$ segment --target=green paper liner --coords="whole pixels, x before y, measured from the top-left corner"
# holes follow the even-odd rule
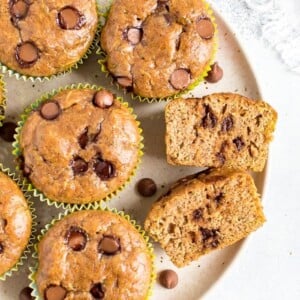
[[[5,86],[4,77],[1,73],[0,75],[0,128],[3,125],[2,122],[5,118],[6,104],[6,91]]]
[[[140,225],[137,224],[135,220],[132,220],[130,216],[123,211],[119,211],[114,208],[108,208],[104,202],[101,202],[97,204],[89,204],[84,210],[91,210],[108,211],[120,216],[128,221],[139,233],[143,238],[146,244],[150,254],[151,258],[152,266],[152,270],[148,292],[145,300],[150,299],[156,279],[155,257],[152,242],[151,244],[150,239]],[[36,300],[44,300],[39,295],[37,286],[35,280],[38,267],[38,244],[53,225],[60,221],[65,217],[73,213],[82,210],[74,207],[70,210],[68,210],[63,213],[61,213],[41,230],[41,234],[37,238],[38,242],[34,246],[34,251],[32,256],[36,261],[35,265],[29,268],[30,272],[28,277],[31,283],[29,285],[33,290],[31,294]]]
[[[76,204],[60,202],[55,200],[50,199],[43,194],[43,192],[34,187],[30,180],[20,174],[22,178],[22,183],[27,187],[27,191],[31,192],[36,197],[40,199],[40,201],[45,202],[50,206],[54,205],[57,208],[63,208],[67,210],[71,210],[74,206],[77,209],[86,209],[91,203],[98,204],[103,201],[107,202],[109,201],[125,188],[136,174],[136,172],[141,162],[141,159],[143,155],[143,147],[144,149],[142,130],[140,126],[140,122],[137,120],[137,116],[127,102],[124,101],[122,97],[115,97],[129,112],[135,120],[138,128],[138,132],[140,137],[138,155],[138,159],[136,165],[129,176],[125,182],[114,191],[109,194],[104,198],[94,201],[90,203]],[[94,85],[80,83],[78,84],[73,84],[53,91],[44,95],[26,108],[21,116],[21,121],[18,122],[18,126],[16,129],[16,133],[14,136],[15,140],[12,145],[13,145],[13,149],[12,154],[16,157],[17,165],[16,169],[20,171],[21,169],[19,164],[21,159],[17,159],[22,156],[22,152],[20,148],[20,142],[19,144],[21,130],[28,117],[31,112],[39,107],[41,103],[56,95],[58,93],[65,90],[80,89],[92,89],[98,91],[104,89],[103,87]]]
[[[200,76],[184,90],[169,96],[160,98],[152,97],[146,97],[140,96],[131,92],[127,92],[125,88],[121,87],[114,79],[113,76],[106,67],[107,63],[107,55],[105,51],[101,47],[100,40],[97,46],[97,50],[96,52],[100,57],[98,61],[101,70],[106,76],[111,78],[111,84],[117,87],[118,90],[123,90],[124,94],[129,94],[133,100],[137,100],[141,102],[146,102],[151,103],[155,102],[168,101],[181,97],[192,90],[199,85],[199,83],[205,80],[205,78],[211,70],[211,66],[214,62],[216,54],[218,47],[218,29],[213,11],[209,4],[206,1],[202,0],[204,3],[206,11],[212,22],[215,28],[214,40],[212,53],[211,57]],[[111,5],[108,7],[102,7],[101,19],[100,21],[101,25],[101,29],[102,29],[108,16]]]
[[[55,78],[69,74],[73,71],[78,69],[80,65],[82,65],[84,62],[95,49],[97,49],[98,45],[97,44],[99,39],[102,26],[101,25],[100,20],[100,16],[101,16],[99,4],[97,0],[96,0],[96,4],[98,17],[98,22],[94,38],[87,50],[81,58],[70,67],[66,68],[66,70],[58,72],[58,73],[47,76],[32,76],[20,73],[17,71],[10,68],[1,62],[0,63],[0,71],[5,74],[8,74],[9,78],[14,76],[17,80],[24,80],[25,82],[29,80],[32,82],[42,82],[49,81]]]
[[[22,183],[20,179],[16,174],[11,172],[9,168],[5,168],[0,162],[0,171],[2,172],[12,179],[18,186],[23,193],[25,199],[26,199],[31,215],[32,219],[32,223],[31,234],[29,238],[28,243],[17,263],[10,269],[1,275],[0,276],[0,281],[5,281],[7,277],[11,277],[12,276],[14,272],[18,271],[19,267],[23,265],[24,261],[28,258],[28,253],[29,255],[34,244],[35,235],[37,223],[36,220],[35,210],[33,206],[33,202],[31,201],[31,197],[29,193],[27,192],[26,188]]]

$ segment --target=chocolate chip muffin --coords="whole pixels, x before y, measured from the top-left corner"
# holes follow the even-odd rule
[[[0,28],[1,32],[0,39],[0,63],[17,72],[28,76],[37,77],[49,76],[69,69],[81,59],[87,51],[92,43],[97,29],[98,21],[96,2],[95,0],[88,1],[74,0],[9,0],[5,1],[1,1],[0,7],[1,13]]]
[[[216,30],[212,15],[206,3],[200,0],[188,0],[184,1],[172,0],[141,0],[135,1],[115,0],[111,6],[108,17],[101,36],[101,46],[107,55],[106,67],[116,80],[119,85],[130,90],[139,96],[161,98],[171,96],[185,90],[198,80],[208,68],[214,52],[216,40]]]
[[[0,277],[5,273],[16,265],[20,259],[29,241],[31,233],[32,221],[30,210],[22,192],[16,183],[11,178],[1,171],[0,172]]]
[[[137,166],[141,152],[141,137],[138,123],[128,107],[110,92],[100,88],[86,86],[81,88],[73,88],[62,90],[44,98],[29,115],[20,131],[19,140],[19,145],[23,158],[22,168],[24,174],[34,186],[50,199],[59,202],[83,204],[101,200],[115,192],[127,182]]]
[[[152,256],[144,238],[134,226],[126,219],[117,214],[106,211],[88,211],[74,212],[55,224],[43,237],[38,245],[38,265],[37,272],[34,277],[36,281],[38,292],[42,299],[49,300],[78,299],[91,300],[95,299],[142,300],[146,299],[152,284]]]
[[[214,250],[224,248],[235,243],[260,227],[264,223],[265,219],[262,207],[258,193],[252,178],[247,172],[243,171],[222,168],[222,169],[209,170],[183,178],[173,185],[168,193],[164,195],[154,204],[145,221],[145,228],[153,239],[161,244],[162,247],[170,257],[171,261],[178,267],[182,267],[197,259],[201,256]]]
[[[6,101],[5,96],[4,83],[3,79],[3,75],[0,74],[0,126],[2,126],[2,122],[5,117]]]

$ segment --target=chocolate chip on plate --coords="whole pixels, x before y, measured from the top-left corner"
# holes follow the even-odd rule
[[[31,292],[33,291],[30,287],[27,287],[23,288],[20,292],[19,296],[19,300],[32,300],[34,299],[32,295],[31,297]]]
[[[172,289],[176,287],[178,283],[178,276],[176,272],[172,270],[165,270],[161,272],[159,276],[159,281],[162,286],[168,289]]]
[[[223,71],[222,69],[216,61],[211,67],[211,69],[208,73],[208,74],[205,78],[207,82],[211,83],[215,83],[219,81],[223,78]]]
[[[189,70],[180,68],[182,69],[178,69],[173,72],[170,78],[170,82],[174,89],[179,90],[183,90],[181,89],[187,88],[190,83],[191,79],[191,76]]]
[[[53,120],[57,118],[60,114],[61,113],[61,109],[59,105],[56,101],[47,101],[42,104],[40,108],[40,113],[43,118],[47,120]]]
[[[96,92],[94,96],[93,101],[94,105],[100,108],[107,108],[112,106],[114,101],[114,97],[112,93],[106,90],[103,90]]]
[[[97,283],[95,284],[94,284],[90,291],[90,292],[94,299],[98,300],[99,299],[104,299],[105,294],[104,289],[101,283]]]
[[[13,18],[19,19],[23,19],[27,16],[29,8],[29,4],[25,1],[21,0],[17,1],[12,1],[11,3],[10,10],[10,14],[11,14]]]
[[[57,18],[59,26],[63,29],[68,30],[79,30],[84,24],[85,26],[86,21],[85,17],[75,8],[71,6],[65,6],[65,7],[61,9],[58,13],[58,17]]]
[[[50,285],[45,291],[45,292],[44,296],[45,300],[63,300],[67,294],[67,293],[66,289],[61,286],[57,285]]]
[[[40,56],[39,50],[35,44],[36,43],[34,43],[30,41],[26,41],[21,43],[17,45],[16,50],[16,59],[20,66],[24,68],[26,68],[30,67],[34,64],[36,63]]]
[[[13,142],[14,140],[15,128],[16,130],[17,125],[15,123],[11,122],[5,122],[1,128],[0,126],[0,136],[4,141],[9,142]]]
[[[102,253],[106,255],[114,255],[118,252],[119,252],[121,248],[119,239],[113,236],[109,235],[106,236],[105,235],[99,243],[98,248],[99,253]]]
[[[114,166],[111,162],[103,160],[99,158],[98,157],[94,164],[94,170],[97,176],[102,180],[107,180],[112,178],[115,177],[116,173],[115,167]]]
[[[209,18],[205,17],[206,18],[199,18],[196,24],[196,29],[201,38],[206,39],[211,39],[214,35],[215,30],[214,26],[212,22]]]
[[[132,27],[128,29],[127,34],[127,39],[132,45],[136,45],[142,40],[143,34],[143,30],[140,28],[134,27]]]
[[[137,184],[137,189],[140,194],[145,197],[150,197],[154,195],[156,193],[157,189],[156,183],[150,178],[142,178]]]
[[[71,227],[66,234],[66,237],[65,237],[67,245],[74,251],[81,251],[85,248],[87,241],[87,236],[86,232],[82,229],[78,227]]]
[[[118,84],[122,87],[127,88],[132,86],[133,84],[133,83],[132,79],[128,77],[121,76],[116,78]]]

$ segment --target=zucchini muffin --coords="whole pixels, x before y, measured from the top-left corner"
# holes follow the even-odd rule
[[[201,256],[214,250],[224,248],[235,243],[249,234],[261,226],[265,220],[259,196],[252,178],[249,174],[244,171],[224,169],[207,170],[182,179],[177,182],[166,195],[164,195],[154,204],[145,221],[145,229],[154,240],[160,243],[162,247],[176,266],[182,267],[197,259]]]
[[[101,36],[101,46],[107,55],[107,68],[119,85],[132,91],[139,96],[161,98],[171,96],[185,90],[199,79],[208,68],[214,52],[216,40],[216,31],[209,8],[203,0],[188,0],[184,1],[172,0],[140,0],[136,1],[116,0],[111,6],[108,17]]]
[[[98,20],[97,9],[95,0],[86,1],[76,0],[7,0],[0,3],[1,18],[0,23],[0,62],[7,67],[21,74],[36,77],[48,76],[62,72],[70,68],[78,62],[88,50],[94,39],[98,24]]]
[[[16,183],[12,179],[2,172],[0,170],[0,277],[16,265],[21,257],[28,244],[30,238],[32,225],[32,219],[29,207],[25,199],[23,194]]]
[[[177,99],[171,102],[167,105],[165,110],[166,130],[166,145],[167,159],[170,164],[179,165],[186,165],[204,167],[230,167],[242,169],[248,169],[259,172],[263,170],[267,159],[269,144],[272,139],[277,119],[277,113],[270,105],[262,101],[253,100],[237,94],[225,93],[213,94],[199,99],[195,98],[191,99]]]
[[[121,103],[109,90],[88,88],[67,89],[57,92],[40,103],[38,107],[30,112],[23,126],[20,130],[19,141],[22,162],[23,173],[36,188],[51,200],[59,202],[83,204],[100,200],[121,188],[130,178],[139,162],[142,137],[135,117],[125,103]]]
[[[38,268],[35,278],[39,296],[46,300],[78,299],[91,300],[95,299],[142,300],[147,299],[152,280],[152,258],[144,238],[134,226],[122,216],[106,211],[87,211],[76,212],[55,223],[43,237],[38,245]]]

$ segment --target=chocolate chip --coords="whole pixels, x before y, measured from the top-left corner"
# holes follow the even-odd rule
[[[98,249],[99,253],[102,253],[106,255],[114,255],[118,252],[119,252],[121,248],[119,239],[113,236],[109,235],[105,236],[104,236],[102,240],[99,242]]]
[[[112,93],[106,90],[103,90],[96,92],[94,96],[93,101],[94,105],[100,108],[107,108],[112,106],[114,101],[114,97]]]
[[[157,189],[156,183],[150,178],[144,178],[140,180],[137,185],[137,189],[140,194],[145,197],[150,197],[154,195],[156,193]]]
[[[5,232],[5,228],[7,225],[7,220],[0,217],[0,234]]]
[[[0,253],[1,255],[4,251],[4,246],[2,242],[0,242]]]
[[[178,276],[176,272],[172,270],[165,270],[161,272],[159,276],[159,281],[162,286],[168,289],[172,289],[176,287],[178,283]]]
[[[85,24],[86,23],[86,19],[83,14],[82,14],[75,8],[71,6],[65,6],[65,7],[61,9],[58,13],[57,20],[58,24],[62,29],[69,30],[78,30],[82,28]]]
[[[257,116],[256,116],[255,120],[256,118],[256,126],[260,126],[260,121],[263,116],[260,114]]]
[[[143,32],[142,28],[132,27],[127,30],[127,34],[126,36],[128,41],[133,45],[137,45],[141,41],[143,36]]]
[[[214,200],[218,206],[224,198],[224,195],[221,191],[221,193],[217,195],[214,199]]]
[[[74,175],[80,175],[84,173],[88,170],[88,163],[83,160],[83,159],[79,157],[75,157],[73,161],[72,162],[72,167]]]
[[[207,82],[211,83],[215,83],[219,81],[223,78],[223,69],[219,66],[217,62],[216,62],[211,66],[211,69],[208,73],[208,74],[205,78]]]
[[[191,79],[191,76],[189,70],[185,69],[176,69],[172,74],[170,78],[170,83],[173,87],[173,88],[177,90],[181,90],[187,88],[190,83]]]
[[[216,127],[217,123],[217,118],[213,112],[213,111],[209,105],[204,104],[203,107],[204,105],[205,114],[203,118],[202,119],[201,124],[205,129],[209,128],[213,128]]]
[[[31,297],[31,292],[33,291],[30,287],[26,287],[22,289],[19,295],[19,300],[32,300],[34,299],[32,295]]]
[[[107,180],[112,178],[115,177],[116,173],[115,167],[114,166],[111,162],[103,160],[104,159],[98,158],[97,158],[94,164],[94,170],[97,176],[102,180]]]
[[[88,132],[88,128],[85,128],[84,132],[79,136],[78,141],[79,144],[82,149],[85,149],[89,141]]]
[[[193,211],[193,218],[194,220],[198,220],[202,218],[203,216],[203,210],[204,209],[200,208]]]
[[[0,126],[0,136],[4,141],[9,142],[13,142],[14,140],[15,128],[16,130],[17,126],[15,123],[11,122],[5,122],[1,128]]]
[[[90,292],[94,299],[104,299],[105,295],[105,292],[103,287],[101,283],[98,283],[94,284],[90,291]]]
[[[221,165],[224,165],[226,160],[226,158],[224,154],[225,153],[219,152],[217,154],[216,152],[216,157],[217,157]]]
[[[116,79],[118,84],[122,87],[127,88],[132,86],[133,82],[131,78],[127,77],[117,77]]]
[[[32,42],[29,41],[18,44],[16,48],[16,59],[19,64],[22,68],[26,68],[30,67],[36,63],[40,56],[39,50],[36,45]]]
[[[196,24],[196,29],[201,38],[206,39],[211,39],[214,35],[215,30],[214,26],[212,22],[209,18],[199,18]]]
[[[233,118],[230,114],[229,116],[225,117],[223,121],[222,122],[221,127],[221,131],[223,132],[227,132],[232,129],[234,124]]]
[[[27,16],[29,8],[29,4],[22,0],[18,0],[20,1],[11,1],[10,9],[10,13],[13,18],[19,19],[23,19]]]
[[[244,141],[243,141],[242,137],[238,137],[234,139],[233,142],[235,145],[238,151],[241,151],[242,149],[245,145]]]
[[[45,292],[44,296],[45,300],[62,300],[66,298],[67,293],[66,289],[61,286],[55,285],[50,285],[45,291]]]
[[[200,226],[200,230],[202,235],[202,239],[204,242],[210,239],[210,238],[214,238],[218,237],[219,230],[217,229],[209,229],[201,227]]]
[[[87,241],[87,236],[86,232],[82,229],[78,227],[74,227],[72,226],[68,231],[65,238],[67,245],[74,251],[81,251],[85,248]]]
[[[42,104],[40,108],[40,114],[44,119],[49,120],[53,120],[57,118],[60,114],[61,113],[61,109],[59,105],[56,101],[47,101]]]

